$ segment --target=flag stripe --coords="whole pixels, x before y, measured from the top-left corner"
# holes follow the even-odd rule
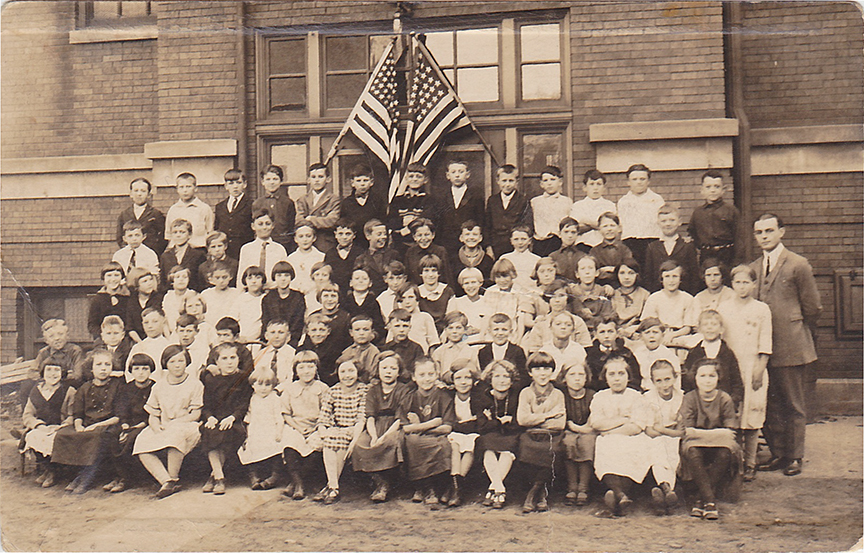
[[[396,98],[395,38],[388,46],[375,68],[343,128],[333,145],[327,157],[328,162],[337,151],[339,142],[346,132],[350,130],[362,142],[391,170],[393,162],[392,150],[397,130],[396,119],[397,98]]]

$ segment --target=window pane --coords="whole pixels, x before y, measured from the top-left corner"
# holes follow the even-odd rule
[[[362,92],[367,80],[367,76],[364,72],[360,74],[336,75],[331,75],[327,77],[327,108],[352,108]]]
[[[480,29],[460,31],[456,31],[457,45],[457,65],[462,66],[467,65],[498,64],[498,31],[495,27],[488,29]]]
[[[560,45],[559,24],[550,24],[548,25],[538,25],[522,26],[520,31],[521,37],[521,56],[522,62],[543,61],[560,60]]]
[[[113,1],[92,1],[93,13],[93,20],[106,20],[117,19],[118,15],[118,8],[119,2]]]
[[[148,2],[144,1],[122,1],[122,17],[127,18],[139,18],[148,16]]]
[[[549,64],[528,65],[522,66],[522,98],[525,100],[548,99],[559,99],[561,96],[561,88],[560,63]]]
[[[330,37],[326,39],[326,71],[351,70],[366,70],[368,66],[367,60],[366,37]]]
[[[307,147],[305,143],[287,144],[273,145],[271,148],[271,164],[282,167],[285,177],[284,182],[288,184],[306,182],[307,152]]]
[[[426,34],[426,45],[440,66],[452,66],[454,62],[453,43],[453,32],[436,32]]]
[[[269,47],[269,54],[270,74],[301,74],[306,72],[306,62],[305,39],[293,39],[287,40],[271,41]]]
[[[545,166],[550,165],[561,166],[561,160],[562,138],[560,134],[527,134],[522,136],[522,144],[523,160],[522,164],[523,170],[526,175],[537,175]]]
[[[497,101],[499,88],[498,83],[498,68],[497,67],[457,69],[457,74],[458,88],[457,92],[463,102],[484,102]]]
[[[306,104],[306,77],[283,77],[270,79],[270,109],[275,111],[282,110],[304,109]]]

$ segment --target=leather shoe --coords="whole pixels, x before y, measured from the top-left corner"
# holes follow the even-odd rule
[[[757,466],[757,470],[762,471],[775,471],[785,469],[789,462],[787,459],[778,457],[773,457],[766,462]]]
[[[794,459],[783,469],[783,474],[787,476],[794,476],[800,474],[802,470],[802,461],[799,459]]]

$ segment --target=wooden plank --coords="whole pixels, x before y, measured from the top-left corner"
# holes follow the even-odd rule
[[[28,360],[1,366],[0,367],[0,385],[4,385],[19,382],[27,379],[29,373],[33,368],[35,360]]]

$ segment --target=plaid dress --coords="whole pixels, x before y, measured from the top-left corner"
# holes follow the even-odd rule
[[[322,400],[319,423],[331,430],[330,435],[323,437],[323,447],[337,450],[347,450],[354,433],[353,427],[359,422],[365,421],[366,393],[369,387],[360,381],[354,391],[346,392],[339,383],[329,389]]]

